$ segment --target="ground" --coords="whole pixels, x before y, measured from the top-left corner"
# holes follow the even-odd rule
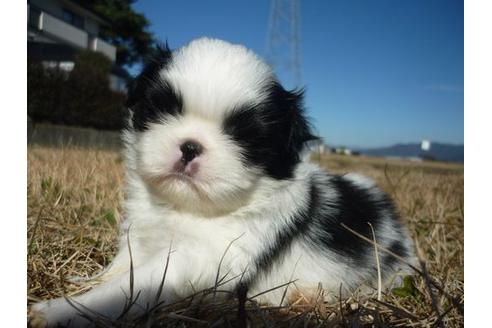
[[[304,300],[301,294],[295,304],[288,308],[269,307],[246,300],[204,304],[187,300],[165,308],[154,316],[152,326],[158,327],[223,326],[245,326],[247,319],[253,327],[344,326],[402,326],[425,327],[432,326],[463,327],[464,279],[463,236],[464,214],[463,202],[464,190],[463,165],[434,162],[414,162],[402,160],[317,154],[311,159],[335,173],[357,172],[373,178],[395,201],[399,211],[415,242],[418,254],[425,266],[401,288],[384,294],[381,300],[376,300],[376,295],[364,296],[355,295],[332,304]],[[71,276],[91,276],[109,263],[115,254],[119,223],[123,216],[120,205],[124,196],[123,185],[124,179],[122,158],[117,150],[70,147],[52,147],[32,144],[28,148],[28,257],[28,305],[36,301],[80,292],[85,288],[66,280]],[[138,327],[143,322],[133,322]]]

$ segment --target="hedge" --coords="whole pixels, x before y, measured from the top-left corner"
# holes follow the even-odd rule
[[[109,78],[111,63],[104,55],[86,50],[81,52],[75,57],[73,70],[69,72],[64,71],[58,68],[46,68],[39,62],[35,62],[28,59],[27,82],[27,107],[29,117],[35,122],[48,122],[67,125],[83,126],[113,130],[119,129],[123,126],[125,94],[111,90],[109,86]]]

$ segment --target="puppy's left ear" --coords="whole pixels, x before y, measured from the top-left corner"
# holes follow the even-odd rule
[[[295,166],[301,161],[301,153],[308,141],[319,139],[318,137],[314,136],[309,122],[304,112],[303,101],[304,90],[297,90],[289,91],[285,89],[277,81],[270,87],[270,96],[269,109],[265,115],[264,119],[272,127],[267,130],[269,130],[268,143],[275,147],[268,155],[268,164],[265,166],[268,173],[272,176],[279,179],[292,177]]]
[[[284,125],[286,134],[286,138],[284,146],[284,150],[288,155],[288,157],[297,159],[307,142],[319,139],[317,136],[313,135],[311,125],[305,113],[303,99],[304,101],[304,89],[290,91],[286,90],[278,83],[272,90],[276,102],[276,106],[284,112]]]

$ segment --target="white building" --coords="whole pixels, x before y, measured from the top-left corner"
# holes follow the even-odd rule
[[[421,150],[426,152],[430,151],[431,147],[431,141],[427,140],[422,140],[421,145]]]
[[[102,26],[111,24],[107,20],[84,6],[79,2],[64,0],[29,0],[28,5],[28,31],[27,35],[28,47],[28,57],[41,61],[45,66],[56,67],[70,72],[74,65],[74,57],[79,50],[88,49],[102,53],[114,63],[116,58],[116,48],[100,38],[100,30]],[[125,91],[128,74],[120,67],[113,65],[110,76],[110,85],[113,90]]]
[[[325,145],[322,139],[318,139],[314,140],[308,141],[303,150],[301,156],[303,160],[307,160],[311,158],[312,155],[321,155],[325,153]]]

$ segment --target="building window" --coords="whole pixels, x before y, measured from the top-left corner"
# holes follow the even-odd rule
[[[65,9],[63,9],[63,14],[62,16],[64,21],[68,23],[81,29],[84,29],[84,21],[82,17],[76,14],[69,10]]]

